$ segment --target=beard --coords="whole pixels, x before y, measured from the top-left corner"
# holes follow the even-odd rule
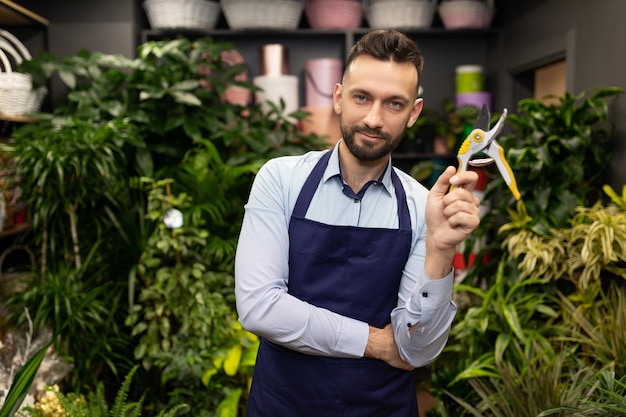
[[[371,129],[364,126],[355,126],[347,128],[341,120],[340,125],[343,140],[350,152],[358,159],[362,161],[375,161],[383,158],[387,156],[398,147],[402,139],[402,135],[393,137],[379,129]],[[376,143],[365,142],[359,145],[355,139],[355,133],[361,133],[379,138]]]

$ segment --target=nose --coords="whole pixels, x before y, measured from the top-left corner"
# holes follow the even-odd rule
[[[382,106],[380,103],[374,102],[367,113],[364,118],[364,123],[368,128],[374,129],[381,128],[383,124],[382,111]]]

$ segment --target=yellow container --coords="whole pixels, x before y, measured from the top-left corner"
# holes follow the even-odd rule
[[[484,85],[484,76],[483,67],[479,65],[462,65],[456,67],[455,71],[456,91],[457,94],[470,93],[474,93],[483,91]]]

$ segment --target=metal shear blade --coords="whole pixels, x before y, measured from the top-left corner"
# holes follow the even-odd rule
[[[490,112],[485,103],[483,106],[472,129],[480,129],[484,131],[488,131],[490,127],[491,117]],[[480,167],[489,165],[494,163],[494,159],[490,157],[486,157],[480,150],[477,154],[471,155],[467,163],[472,166],[476,167]]]
[[[458,161],[458,172],[466,171],[469,165],[476,166],[484,166],[492,163],[496,164],[504,180],[509,187],[516,199],[520,200],[520,194],[517,187],[514,175],[508,163],[505,158],[503,148],[497,143],[496,138],[500,133],[503,127],[507,114],[506,107],[495,126],[489,131],[490,114],[486,106],[483,106],[472,131],[466,138],[459,149],[457,157]],[[482,154],[481,158],[477,159],[471,159],[477,154]]]
[[[490,125],[491,117],[490,113],[486,104],[483,104],[483,106],[480,112],[474,125],[474,129],[478,128],[483,130],[485,131],[489,130]]]

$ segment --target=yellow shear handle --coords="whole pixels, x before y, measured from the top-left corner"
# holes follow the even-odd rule
[[[513,194],[516,200],[520,200],[521,196],[517,186],[516,180],[512,170],[506,159],[505,160],[504,149],[498,145],[498,156],[495,161],[500,171],[503,176],[506,183]]]
[[[457,169],[457,173],[460,173],[466,171],[469,164],[469,161],[472,155],[471,149],[473,144],[482,142],[484,138],[484,134],[480,129],[475,129],[468,135],[459,148],[457,155],[458,166]],[[450,189],[451,192],[454,188],[452,185]]]

